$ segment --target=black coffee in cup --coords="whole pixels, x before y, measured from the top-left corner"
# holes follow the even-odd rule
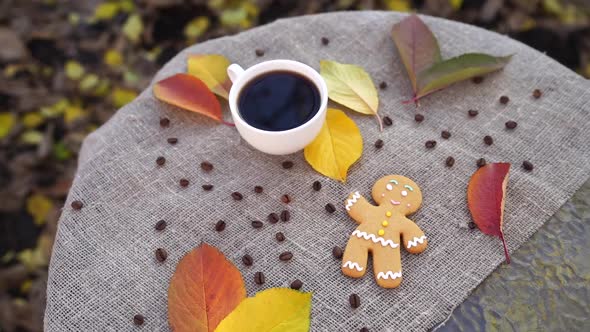
[[[281,131],[290,129],[300,126],[310,120],[319,110],[321,102],[320,92],[314,83],[306,77],[292,71],[272,71],[260,75],[250,80],[242,89],[238,98],[238,109],[241,116],[248,124],[256,128],[269,131]]]

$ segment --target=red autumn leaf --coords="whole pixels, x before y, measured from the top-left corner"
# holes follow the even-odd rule
[[[220,104],[218,100],[204,82],[194,76],[181,73],[177,74],[157,82],[154,86],[154,95],[160,100],[184,109],[202,114],[218,121],[223,122]]]
[[[197,332],[214,331],[217,326],[246,296],[245,286],[240,272],[220,251],[209,245],[203,244],[194,249],[181,259],[171,280],[168,292],[168,318],[171,329],[176,332],[182,332],[186,331]]]
[[[490,235],[499,237],[502,241],[507,263],[509,264],[510,260],[502,228],[503,224],[503,215],[506,191],[510,166],[510,163],[492,163],[479,168],[472,176],[469,182],[467,190],[467,196],[468,206],[474,222],[483,233]]]

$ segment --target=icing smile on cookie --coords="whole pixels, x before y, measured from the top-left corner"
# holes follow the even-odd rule
[[[393,200],[392,198],[390,201],[392,205],[400,205],[401,203],[401,202]]]

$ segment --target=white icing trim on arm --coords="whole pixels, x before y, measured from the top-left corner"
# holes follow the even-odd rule
[[[420,237],[414,237],[413,240],[408,241],[407,247],[408,249],[414,246],[415,247],[417,247],[419,242],[421,245],[426,240],[426,236],[424,235]]]
[[[361,196],[360,195],[358,191],[353,193],[351,198],[347,200],[347,202],[345,206],[346,210],[350,211],[350,209],[352,206],[352,205],[356,203]]]
[[[343,265],[344,268],[354,269],[360,272],[361,271],[364,269],[358,263],[350,261],[346,261]]]
[[[401,271],[397,272],[389,271],[384,272],[379,272],[377,276],[378,279],[392,279],[401,278],[402,276],[402,275]]]
[[[377,237],[373,234],[370,234],[363,231],[361,231],[357,229],[351,234],[359,238],[363,238],[366,240],[370,240],[375,243],[379,243],[384,247],[389,246],[394,249],[400,246],[397,244],[391,240],[385,240],[385,239],[381,237]]]

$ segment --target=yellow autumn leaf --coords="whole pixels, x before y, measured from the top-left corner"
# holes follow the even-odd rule
[[[122,88],[115,88],[112,92],[111,96],[111,100],[114,106],[118,108],[120,108],[127,104],[133,100],[137,97],[137,93],[133,90]]]
[[[227,100],[231,86],[231,82],[227,73],[227,68],[230,64],[229,60],[222,55],[214,54],[199,54],[195,55],[190,55],[188,59],[188,73],[198,78],[205,83],[210,90],[217,95],[222,97]]]
[[[362,153],[363,145],[362,137],[360,131],[352,119],[351,119],[342,111],[335,109],[328,109],[325,122],[320,132],[315,140],[305,147],[304,154],[306,161],[318,172],[326,176],[340,181],[345,182],[347,177],[347,173],[350,166],[359,159]]]
[[[328,90],[328,97],[332,100],[362,114],[375,115],[382,131],[382,125],[380,117],[377,114],[379,102],[376,88],[367,72],[362,68],[358,66],[350,64],[342,64],[334,61],[322,60],[320,63],[320,73],[326,82]]]
[[[45,223],[47,216],[53,209],[53,204],[51,200],[45,196],[41,194],[32,194],[27,200],[27,211],[33,218],[36,225],[41,225]]]
[[[253,297],[246,298],[227,316],[220,323],[215,330],[217,332],[231,332],[235,331],[248,332],[277,332],[281,331],[300,332],[309,331],[310,322],[311,300],[312,294],[291,289],[285,288],[271,288],[258,293]]]
[[[3,138],[9,134],[12,130],[16,122],[16,117],[11,113],[0,113],[0,138]]]

